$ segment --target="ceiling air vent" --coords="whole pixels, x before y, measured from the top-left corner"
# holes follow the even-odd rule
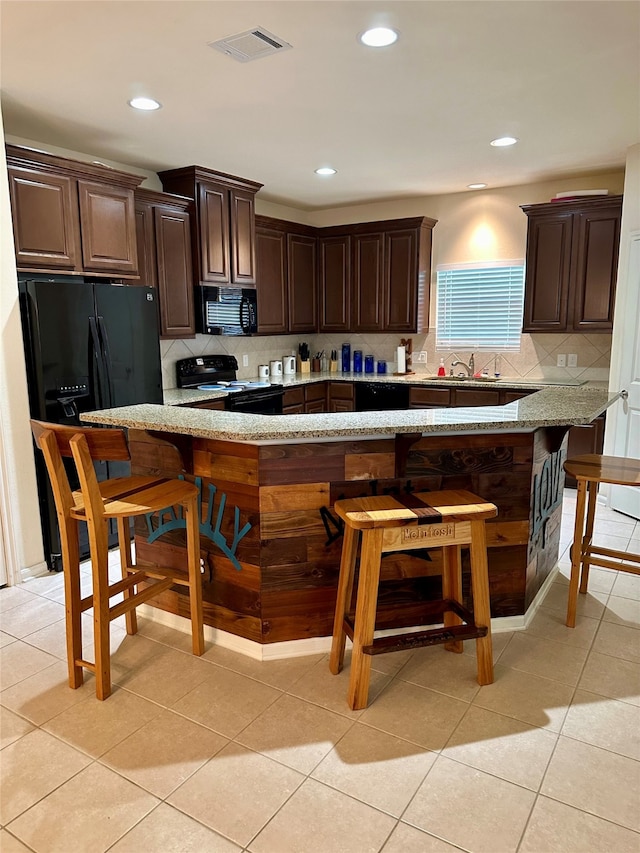
[[[210,43],[209,46],[224,53],[241,62],[247,62],[289,49],[293,46],[260,26],[251,30]]]

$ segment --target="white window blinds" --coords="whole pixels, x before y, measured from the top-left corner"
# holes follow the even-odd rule
[[[522,260],[468,265],[443,265],[437,269],[437,295],[436,350],[464,349],[496,351],[519,350],[523,316],[524,284],[524,266]]]

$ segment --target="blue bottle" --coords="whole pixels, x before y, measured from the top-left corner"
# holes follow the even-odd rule
[[[362,373],[363,367],[363,354],[361,350],[355,350],[353,354],[353,373]]]
[[[374,371],[374,355],[366,355],[364,362],[364,372],[371,375]]]
[[[343,343],[342,348],[342,372],[346,373],[350,372],[351,368],[351,345],[348,343]]]

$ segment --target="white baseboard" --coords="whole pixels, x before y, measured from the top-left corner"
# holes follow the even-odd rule
[[[22,567],[20,573],[22,583],[32,578],[47,576],[50,574],[46,561],[43,560],[31,566]]]
[[[239,653],[260,661],[276,660],[328,653],[331,647],[331,636],[320,637],[263,644],[205,625],[204,630],[205,641]],[[531,621],[545,597],[558,572],[557,564],[548,576],[525,614],[516,616],[495,618],[491,620],[491,630],[493,634],[525,630]],[[152,621],[173,628],[187,634],[191,633],[190,619],[144,604],[137,608],[140,615]],[[416,630],[408,627],[404,632]],[[396,630],[392,633],[404,633]]]

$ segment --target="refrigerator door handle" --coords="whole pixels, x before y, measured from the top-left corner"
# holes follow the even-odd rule
[[[107,386],[104,367],[104,359],[101,346],[97,323],[95,317],[89,317],[90,340],[91,344],[92,367],[91,374],[95,379],[96,386],[94,396],[96,406],[100,408],[108,407],[107,396]]]
[[[108,399],[108,408],[113,407],[114,394],[112,373],[111,372],[111,359],[107,332],[103,317],[99,315],[97,317],[98,326],[102,343],[102,350],[103,364],[106,382],[106,395]]]

